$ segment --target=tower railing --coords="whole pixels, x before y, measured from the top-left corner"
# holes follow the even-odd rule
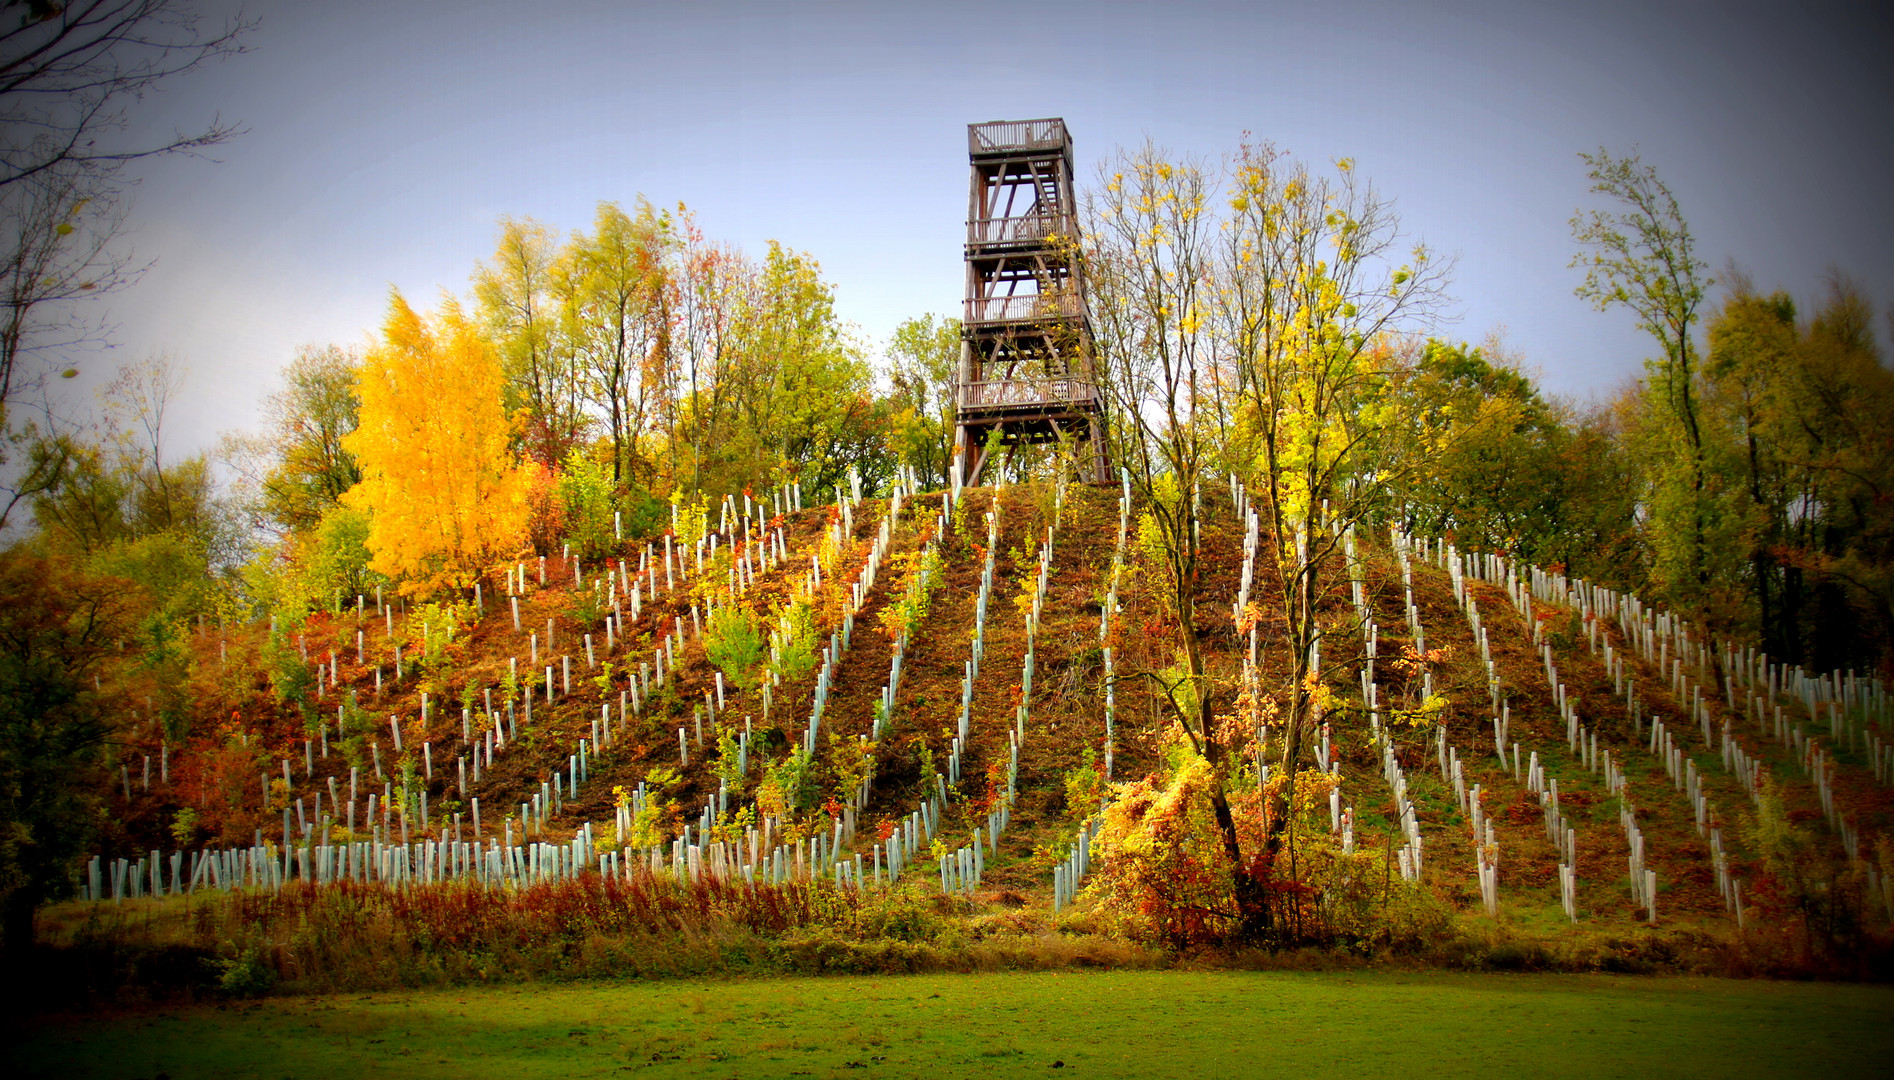
[[[1095,402],[1098,396],[1097,388],[1088,380],[1076,376],[991,380],[958,384],[958,405],[963,411],[1006,407],[1063,405],[1084,408]]]
[[[973,298],[965,299],[963,321],[967,326],[1015,323],[1026,323],[1079,318],[1084,311],[1077,292],[1063,291],[1056,293]]]
[[[1076,221],[1071,213],[1054,212],[979,219],[968,222],[968,243],[976,245],[991,245],[1042,242],[1051,237],[1075,237]]]
[[[1023,121],[1000,121],[969,126],[969,153],[975,157],[1003,153],[1045,150],[1062,150],[1068,143],[1065,127],[1061,119],[1042,119]]]

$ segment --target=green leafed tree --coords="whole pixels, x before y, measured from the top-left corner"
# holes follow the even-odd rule
[[[712,614],[705,639],[707,654],[712,662],[739,690],[750,690],[758,685],[763,674],[762,664],[768,653],[762,625],[755,615],[740,607],[726,606],[718,609]]]
[[[833,290],[814,259],[773,242],[760,265],[725,250],[702,252],[686,259],[686,332],[680,336],[687,354],[679,370],[678,432],[672,454],[678,455],[677,482],[711,491],[739,491],[746,485],[798,479],[807,492],[829,491],[855,467],[868,490],[881,486],[892,474],[894,460],[888,445],[888,405],[874,393],[873,375],[861,348],[834,311]]]
[[[1701,361],[1695,334],[1707,289],[1712,285],[1676,198],[1655,170],[1635,156],[1618,157],[1601,148],[1596,154],[1582,154],[1594,192],[1608,205],[1575,214],[1569,224],[1580,249],[1571,264],[1585,272],[1576,294],[1602,310],[1625,307],[1658,346],[1657,356],[1647,362],[1646,391],[1661,410],[1662,427],[1651,428],[1647,454],[1680,464],[1656,476],[1647,508],[1653,522],[1653,573],[1661,590],[1671,601],[1699,610],[1706,604],[1712,573],[1711,467],[1702,411]]]
[[[930,314],[902,321],[896,328],[886,347],[892,391],[891,438],[900,460],[916,470],[925,486],[947,486],[955,426],[955,384],[962,349],[960,321],[951,317],[939,318]]]
[[[32,944],[36,909],[70,891],[75,859],[87,850],[100,817],[97,802],[110,781],[104,770],[108,726],[106,703],[92,681],[115,649],[115,638],[131,630],[137,618],[138,589],[126,582],[81,574],[68,558],[37,556],[17,546],[0,554],[0,626],[0,918],[8,951]]]
[[[209,611],[220,593],[227,575],[245,557],[246,541],[233,506],[219,491],[208,458],[201,454],[175,459],[168,455],[165,429],[167,408],[183,386],[183,376],[164,360],[152,360],[125,366],[102,393],[103,419],[89,440],[67,435],[48,456],[62,462],[55,479],[32,499],[38,544],[46,550],[79,558],[93,571],[131,579],[150,590],[157,607],[176,620]]]
[[[1894,415],[1894,375],[1884,365],[1872,330],[1873,308],[1846,279],[1835,275],[1822,305],[1805,319],[1788,293],[1758,293],[1743,274],[1732,272],[1730,294],[1708,320],[1704,413],[1710,433],[1711,521],[1724,523],[1727,540],[1712,563],[1713,596],[1725,621],[1757,636],[1771,655],[1824,670],[1872,663],[1894,639],[1894,521],[1885,492],[1894,489],[1894,440],[1888,418]]]
[[[346,607],[357,596],[372,596],[377,586],[388,580],[369,568],[372,554],[368,546],[371,529],[370,516],[361,509],[338,503],[328,508],[302,541],[297,560],[299,571],[297,582],[301,598],[317,607]]]
[[[645,445],[661,382],[659,369],[667,336],[664,296],[669,257],[674,243],[669,216],[641,199],[634,214],[628,214],[615,203],[602,203],[597,209],[592,233],[575,235],[561,253],[556,272],[562,304],[560,334],[568,340],[588,403],[598,411],[612,451],[609,473],[613,482],[623,484],[650,479],[649,447]]]
[[[300,348],[284,374],[284,387],[265,401],[266,428],[261,438],[245,448],[262,459],[258,510],[265,521],[286,532],[304,532],[316,526],[337,504],[342,494],[361,480],[361,469],[343,441],[359,424],[360,399],[355,386],[360,357],[334,345]]]
[[[502,218],[494,257],[475,271],[474,286],[478,318],[487,337],[499,355],[504,373],[504,411],[522,419],[520,437],[526,454],[545,465],[554,466],[581,439],[589,422],[583,407],[584,385],[570,338],[561,332],[561,308],[575,284],[571,276],[560,273],[560,248],[549,229],[530,219]]]
[[[563,518],[567,539],[573,551],[585,558],[591,558],[611,549],[615,540],[613,484],[609,467],[583,448],[574,448],[567,456],[559,475],[558,488],[563,507]]]
[[[1404,454],[1412,464],[1389,485],[1387,512],[1416,535],[1451,537],[1462,549],[1501,552],[1616,587],[1634,587],[1643,583],[1643,540],[1635,527],[1640,475],[1609,409],[1582,409],[1545,396],[1530,376],[1518,368],[1496,338],[1478,348],[1431,339],[1422,346],[1417,367],[1401,388],[1413,426],[1407,442],[1421,452]]]

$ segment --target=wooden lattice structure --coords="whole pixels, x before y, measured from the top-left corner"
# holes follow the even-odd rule
[[[1090,364],[1089,333],[1082,277],[1075,256],[1076,227],[1072,142],[1061,118],[969,124],[971,175],[962,358],[956,388],[955,464],[962,486],[976,485],[984,468],[992,433],[1007,447],[1069,438],[1081,446],[1080,469],[1094,482],[1107,482],[1101,402]]]

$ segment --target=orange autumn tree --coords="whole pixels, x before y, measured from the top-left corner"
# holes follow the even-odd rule
[[[516,554],[527,540],[530,478],[515,462],[508,448],[508,422],[502,406],[503,373],[498,356],[451,298],[431,320],[421,317],[396,290],[392,295],[381,343],[369,351],[359,371],[360,425],[343,442],[359,463],[363,479],[343,496],[344,503],[369,512],[372,524],[367,542],[374,571],[402,580],[404,593],[466,587],[483,567]]]

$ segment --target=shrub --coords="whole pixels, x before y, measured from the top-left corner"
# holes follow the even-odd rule
[[[811,809],[816,805],[818,790],[813,761],[804,747],[798,744],[780,761],[770,765],[758,788],[757,806],[759,813],[780,815],[791,814]]]
[[[614,504],[611,475],[606,465],[584,450],[575,447],[567,455],[557,482],[567,540],[576,555],[589,559],[612,549],[615,544]]]
[[[182,807],[175,815],[173,822],[169,829],[170,834],[176,846],[182,848],[189,847],[197,837],[199,822],[199,814],[195,807]]]
[[[669,524],[668,505],[644,488],[634,486],[629,489],[619,503],[624,534],[627,538],[660,535]]]
[[[1746,818],[1746,840],[1760,857],[1763,871],[1747,889],[1752,904],[1765,919],[1774,914],[1786,927],[1790,915],[1800,918],[1802,964],[1811,964],[1818,958],[1857,958],[1865,955],[1866,882],[1862,864],[1835,859],[1809,828],[1797,825],[1786,805],[1779,783],[1771,777],[1765,778],[1755,814]]]
[[[770,642],[774,649],[774,658],[771,664],[771,673],[781,682],[792,682],[814,669],[816,661],[815,640],[816,635],[813,612],[807,600],[790,604],[783,613],[779,628],[771,631]]]
[[[371,524],[369,514],[363,510],[338,504],[325,511],[316,527],[303,544],[299,556],[300,571],[297,577],[297,589],[302,599],[323,608],[348,604],[355,595],[372,592],[376,584],[387,580],[367,568],[371,555],[367,545]]]
[[[269,636],[263,650],[263,656],[272,687],[279,701],[307,710],[315,684],[315,675],[309,664],[303,660],[300,649],[290,640],[288,611],[279,609],[276,628]]]
[[[929,609],[934,591],[942,580],[942,562],[938,551],[930,549],[919,553],[909,553],[897,556],[897,564],[910,567],[899,600],[887,604],[877,617],[891,639],[897,639],[905,633],[910,635],[922,625]]]
[[[688,548],[708,533],[709,512],[706,497],[700,492],[688,500],[680,489],[672,493],[670,501],[674,509],[675,532],[679,542]]]
[[[239,998],[257,997],[267,993],[277,983],[277,974],[274,967],[264,961],[255,949],[243,949],[233,956],[217,958],[214,962],[218,989],[227,996]]]
[[[765,642],[759,622],[750,612],[740,607],[723,607],[716,610],[711,616],[705,639],[707,656],[739,690],[750,690],[756,685],[765,653]]]
[[[1064,785],[1067,815],[1076,821],[1082,821],[1093,814],[1105,796],[1106,785],[1096,765],[1096,753],[1088,744],[1084,753],[1084,762],[1080,767],[1067,771],[1064,776]]]
[[[1207,764],[1199,758],[1176,770],[1168,783],[1147,780],[1127,785],[1116,802],[1105,813],[1094,864],[1097,873],[1089,890],[1101,899],[1117,929],[1136,940],[1158,942],[1179,950],[1220,940],[1234,925],[1233,876],[1212,816],[1209,794],[1214,777]]]

